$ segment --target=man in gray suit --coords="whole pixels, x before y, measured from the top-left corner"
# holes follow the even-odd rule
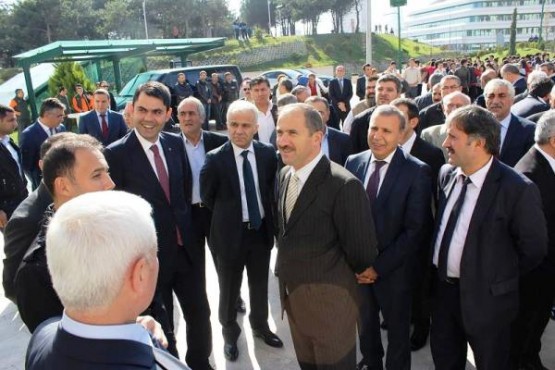
[[[283,161],[287,166],[281,170],[278,211],[279,235],[278,265],[282,306],[287,312],[295,350],[301,369],[354,369],[356,364],[356,324],[359,313],[358,306],[359,302],[356,273],[365,275],[375,259],[377,245],[372,215],[364,188],[356,178],[337,164],[330,162],[322,153],[321,144],[325,129],[319,112],[307,104],[287,105],[280,114],[277,126],[277,144]]]

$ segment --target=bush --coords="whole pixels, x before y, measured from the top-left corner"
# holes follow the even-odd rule
[[[265,43],[264,35],[264,31],[260,28],[261,27],[255,26],[254,31],[254,35],[257,41],[262,44]]]
[[[77,83],[82,84],[85,91],[94,91],[96,88],[95,84],[87,77],[82,67],[79,63],[71,62],[63,62],[55,65],[55,71],[48,81],[48,90],[50,96],[57,96],[59,87],[63,86],[67,88],[69,97],[72,97],[76,93],[74,88]]]

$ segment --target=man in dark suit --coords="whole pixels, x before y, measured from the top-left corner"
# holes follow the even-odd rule
[[[511,322],[516,318],[519,305],[519,277],[529,272],[542,261],[546,253],[547,235],[540,195],[537,186],[495,158],[499,151],[500,129],[497,119],[481,107],[468,106],[456,110],[448,117],[448,135],[444,143],[449,153],[449,164],[442,168],[439,180],[439,208],[433,242],[433,263],[437,268],[434,279],[435,297],[432,312],[431,346],[435,367],[439,369],[465,369],[468,343],[472,348],[477,369],[510,369],[509,356]]]
[[[511,107],[511,112],[520,117],[528,119],[531,115],[551,109],[548,103],[551,90],[554,84],[552,80],[548,77],[540,76],[531,80],[528,85],[529,88],[528,93],[523,99]],[[535,72],[543,74],[541,72]]]
[[[4,252],[5,258],[3,261],[3,285],[5,296],[16,304],[16,294],[14,284],[14,279],[18,268],[25,254],[40,230],[45,209],[52,203],[52,197],[42,180],[39,187],[23,200],[13,213],[4,230]],[[39,165],[42,169],[42,161],[45,155],[52,146],[60,141],[76,135],[75,133],[67,132],[63,132],[50,137],[41,145]]]
[[[532,122],[512,114],[510,110],[512,105],[515,91],[513,87],[509,82],[499,79],[493,79],[488,83],[484,89],[484,95],[486,99],[486,107],[495,117],[501,125],[499,159],[509,166],[513,167],[534,143],[534,125]]]
[[[362,66],[363,75],[358,78],[357,77],[356,86],[356,94],[359,98],[360,100],[364,100],[366,96],[366,88],[368,80],[372,75],[372,65],[369,63],[367,63]]]
[[[515,94],[513,95],[518,95],[524,92],[527,88],[527,84],[526,80],[520,73],[518,66],[508,63],[501,67],[499,73],[502,79],[508,81],[513,87]]]
[[[305,102],[320,113],[326,129],[322,141],[322,150],[325,156],[332,161],[342,166],[343,166],[348,156],[352,154],[351,141],[349,135],[326,125],[330,116],[329,106],[325,98],[317,97],[311,97]]]
[[[249,318],[254,335],[263,339],[265,343],[273,347],[282,347],[283,343],[268,327],[268,274],[270,255],[274,239],[273,205],[277,158],[274,147],[253,140],[257,127],[258,112],[256,107],[248,102],[239,100],[231,104],[228,111],[227,123],[230,141],[207,154],[205,163],[200,173],[200,188],[202,201],[212,212],[210,243],[215,255],[220,289],[219,319],[224,339],[224,354],[227,360],[235,361],[238,356],[237,340],[241,331],[236,319],[237,315],[236,304],[239,294],[242,280],[243,270],[247,269],[251,310]]]
[[[351,108],[350,103],[353,93],[351,80],[345,77],[345,67],[341,65],[336,66],[335,74],[336,78],[332,79],[329,84],[329,92],[328,92],[332,105],[338,116],[339,120],[344,121],[348,114]]]
[[[17,129],[17,119],[14,109],[8,106],[0,105],[0,230],[4,229],[12,214],[19,204],[24,200],[28,193],[26,187],[26,182],[21,163],[21,154],[19,148],[9,135]]]
[[[189,171],[182,139],[177,135],[161,132],[164,125],[171,115],[171,97],[167,87],[157,82],[149,82],[140,86],[134,94],[132,118],[134,130],[105,149],[105,153],[116,188],[140,195],[153,206],[153,216],[157,228],[160,269],[158,283],[158,291],[163,301],[168,314],[169,326],[165,328],[171,346],[175,346],[175,339],[173,335],[173,292],[177,297],[187,325],[187,348],[186,361],[193,369],[211,369],[208,359],[212,348],[210,319],[210,311],[205,288],[201,252],[194,244],[194,232],[191,220],[191,208],[185,193],[185,188]]]
[[[188,369],[185,365],[171,358],[169,354],[155,348],[159,343],[153,340],[145,328],[135,324],[140,313],[147,308],[153,297],[158,273],[158,262],[156,256],[156,232],[149,204],[137,196],[121,192],[99,192],[80,196],[66,203],[52,219],[47,242],[48,267],[54,288],[65,308],[62,318],[44,323],[34,334],[29,344],[25,362],[25,369],[106,369],[110,368],[129,369],[159,369],[158,364],[170,361],[172,369]],[[91,263],[83,264],[84,260]]]
[[[439,73],[430,75],[427,85],[428,87],[428,91],[426,94],[416,97],[414,100],[419,110],[420,111],[433,104],[441,101],[441,87],[440,83],[443,75]]]
[[[371,268],[371,279],[376,283],[363,287],[363,303],[361,307],[361,324],[359,329],[360,345],[363,358],[358,368],[384,369],[382,360],[384,353],[381,341],[379,312],[381,311],[388,326],[388,347],[385,368],[390,369],[410,369],[410,328],[413,270],[416,265],[416,254],[425,241],[426,231],[432,221],[431,208],[432,183],[430,167],[402,150],[398,145],[401,141],[406,124],[404,114],[395,107],[388,105],[378,107],[372,115],[368,132],[369,150],[349,157],[345,165],[366,187],[375,221],[379,254]]]
[[[441,101],[431,105],[419,112],[419,125],[417,131],[419,135],[426,128],[436,125],[442,125],[445,121],[445,117]],[[449,94],[457,91],[462,92],[461,80],[457,76],[451,75],[447,75],[442,78],[440,83],[441,95],[442,99]]]
[[[412,315],[413,331],[411,337],[411,350],[414,351],[423,347],[426,343],[428,337],[430,324],[430,314],[429,285],[430,281],[429,260],[429,245],[433,230],[433,222],[429,221],[426,225],[426,230],[422,244],[418,247],[417,254],[418,262],[415,264],[413,286],[412,309]],[[407,125],[402,135],[400,144],[403,150],[430,166],[431,170],[431,180],[432,205],[436,208],[437,198],[437,179],[441,166],[446,163],[441,149],[425,141],[416,134],[415,130],[418,125],[418,109],[415,103],[411,99],[401,98],[393,101],[391,104],[403,112]],[[465,95],[468,100],[470,104],[470,99]]]
[[[88,134],[96,138],[106,147],[113,142],[125,136],[128,130],[122,115],[109,109],[110,105],[110,96],[107,90],[99,89],[94,92],[93,99],[95,109],[86,114],[79,119],[79,134]]]
[[[541,370],[545,369],[540,358],[541,338],[549,319],[551,309],[555,296],[555,236],[555,185],[555,112],[551,111],[545,114],[536,125],[535,138],[536,143],[515,166],[515,170],[525,175],[537,185],[541,194],[543,209],[547,221],[548,241],[548,253],[546,257],[538,267],[520,279],[520,300],[519,315],[513,324],[511,352],[511,364],[514,364],[514,368],[536,369]]]
[[[65,107],[57,98],[49,98],[44,100],[41,106],[38,120],[33,124],[25,129],[22,133],[19,139],[20,143],[23,169],[25,174],[31,183],[33,191],[39,186],[42,175],[38,164],[40,156],[40,148],[42,143],[49,137],[59,132],[65,131],[65,127],[61,123],[64,119],[64,113]]]
[[[278,214],[279,231],[278,238],[278,265],[282,308],[286,311],[298,361],[301,369],[327,369],[332,370],[353,369],[356,364],[356,324],[358,317],[359,294],[354,273],[364,273],[376,257],[376,239],[370,207],[361,184],[349,173],[340,166],[329,161],[322,153],[321,143],[325,129],[321,117],[315,109],[305,104],[286,106],[279,119],[277,144],[286,167],[280,172]]]
[[[394,100],[400,97],[402,85],[400,79],[392,74],[383,74],[378,80],[376,86],[376,107],[373,107],[364,111],[355,117],[352,123],[350,134],[352,145],[353,153],[359,153],[368,149],[368,134],[369,122],[372,115],[377,106],[386,105],[390,104]]]

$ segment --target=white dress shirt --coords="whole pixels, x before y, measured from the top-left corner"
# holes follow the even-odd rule
[[[386,175],[388,169],[396,150],[395,150],[385,158],[381,161],[387,162],[380,168],[380,180],[378,188],[378,191],[376,195],[378,195]],[[367,188],[369,179],[371,175],[375,170],[375,162],[379,160],[372,155],[371,156],[370,163],[366,172],[364,183],[365,190]]]
[[[417,137],[416,132],[415,134],[414,130],[410,138],[401,146],[405,153],[410,154],[411,151]]]
[[[199,142],[195,145],[190,141],[186,137],[183,133],[181,134],[185,144],[185,148],[187,153],[188,161],[191,170],[192,176],[192,194],[191,203],[194,204],[201,203],[200,190],[200,173],[205,161],[206,157],[205,147],[204,146],[202,130]]]
[[[132,324],[110,325],[91,325],[78,322],[70,318],[64,311],[61,321],[61,325],[63,330],[78,337],[90,339],[121,340],[128,340],[141,343],[150,346],[154,346],[148,332],[142,325],[134,323]]]
[[[454,229],[449,249],[448,257],[447,272],[447,277],[460,278],[460,264],[469,227],[479,195],[486,177],[492,165],[493,157],[491,157],[487,164],[473,174],[469,176],[471,181],[467,186],[467,190],[461,210]],[[435,243],[433,261],[434,265],[438,267],[439,250],[445,229],[455,203],[461,191],[465,175],[459,167],[456,171],[456,182],[452,189],[443,213],[439,230]]]
[[[243,222],[249,222],[250,218],[249,217],[247,201],[245,190],[244,180],[243,173],[243,163],[244,159],[242,154],[245,150],[249,151],[248,157],[251,167],[254,179],[256,190],[257,200],[259,208],[261,218],[262,220],[265,216],[264,210],[262,205],[257,168],[256,159],[252,142],[251,141],[249,148],[245,149],[239,147],[232,143],[235,158],[239,179],[241,195],[242,214]]]
[[[296,170],[291,166],[289,173],[289,176],[296,174],[299,180],[297,188],[298,192],[297,196],[300,194],[303,187],[306,182],[316,166],[321,159],[325,154],[321,151],[316,157],[304,166],[298,170]]]
[[[510,123],[512,116],[513,115],[509,113],[509,115],[502,120],[500,121],[501,129],[501,134],[500,151],[502,150],[504,142]]]
[[[329,149],[329,130],[326,126],[325,129],[325,133],[322,140],[321,146],[321,150],[325,156],[329,159],[330,158]]]
[[[535,144],[534,146],[546,159],[550,165],[553,171],[554,173],[555,171],[555,158],[547,153],[543,150],[541,148],[538,144]]]
[[[157,141],[154,143],[151,142],[142,137],[136,129],[135,133],[145,153],[154,172],[159,180],[158,175],[156,168],[153,150],[150,149],[152,145],[156,145],[158,147],[160,155],[164,164],[168,178],[171,178],[168,170],[167,163],[165,158],[164,151],[162,147],[158,135]]]
[[[17,164],[19,169],[19,173],[22,175],[23,174],[21,166],[21,164],[18,152],[15,149],[11,144],[10,141],[10,137],[7,135],[3,136],[0,140],[2,144],[7,149],[14,160]]]
[[[270,100],[267,111],[265,112],[258,111],[258,141],[265,143],[270,143],[270,138],[275,130],[276,126],[271,112],[273,107],[272,103]]]
[[[51,129],[52,131],[52,129],[44,124],[39,120],[37,118],[37,121],[44,131],[47,133],[48,137],[52,136],[53,135]]]

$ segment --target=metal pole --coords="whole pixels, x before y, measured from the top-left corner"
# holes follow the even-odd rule
[[[397,7],[398,25],[398,60],[397,64],[400,72],[402,70],[402,66],[401,41],[401,21],[400,10],[400,6]]]
[[[367,20],[366,41],[366,62],[372,64],[372,27],[371,4],[371,0],[367,0]]]
[[[545,0],[540,0],[542,3],[541,13],[540,20],[539,38],[539,41],[543,41],[542,36],[543,24],[544,16]]]
[[[147,40],[149,39],[148,30],[147,20],[146,13],[146,0],[142,2],[143,12],[144,25],[145,31],[145,36]]]
[[[267,0],[268,16],[268,31],[269,35],[272,35],[271,30],[271,19],[270,4],[270,0]]]

